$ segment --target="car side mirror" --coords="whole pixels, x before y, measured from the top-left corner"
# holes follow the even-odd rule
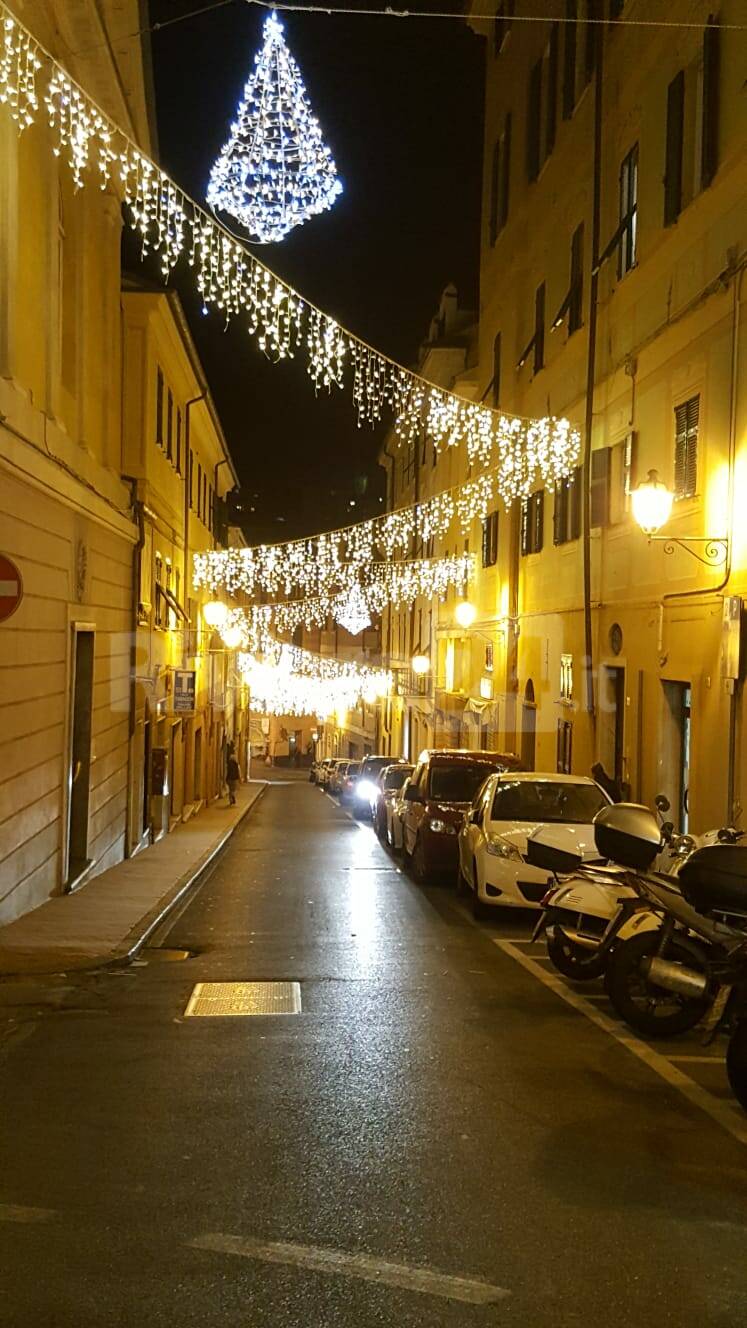
[[[667,813],[670,809],[670,803],[668,799],[665,795],[661,794],[656,796],[655,801],[655,808],[661,813]]]
[[[480,824],[481,816],[481,809],[477,808],[472,810],[469,815],[469,820],[471,824],[478,825]]]
[[[672,821],[665,821],[661,827],[661,832],[662,838],[665,842],[669,843],[672,839],[674,832],[674,825]]]

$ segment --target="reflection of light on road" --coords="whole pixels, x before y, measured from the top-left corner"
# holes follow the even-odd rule
[[[378,843],[371,826],[359,825],[359,833],[354,842],[353,861],[349,876],[349,899],[351,939],[356,949],[358,958],[363,967],[370,967],[378,954],[380,925],[379,911],[380,907],[380,883],[374,858]]]

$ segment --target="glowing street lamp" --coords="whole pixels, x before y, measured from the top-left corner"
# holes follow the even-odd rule
[[[205,623],[212,629],[220,630],[226,623],[228,616],[228,607],[221,601],[214,600],[207,603],[202,607],[202,616]]]
[[[243,633],[240,627],[236,625],[230,625],[222,629],[221,634],[223,642],[227,649],[236,649],[243,643]]]
[[[632,494],[632,507],[634,518],[645,534],[651,537],[669,520],[672,510],[674,495],[658,477],[657,471],[653,469],[648,472],[648,478],[636,487]]]
[[[416,654],[412,659],[411,666],[414,673],[422,676],[429,672],[430,668],[430,660],[428,656],[424,654]]]
[[[455,611],[456,622],[463,628],[469,628],[475,620],[477,611],[474,605],[468,601],[464,600],[457,605]]]

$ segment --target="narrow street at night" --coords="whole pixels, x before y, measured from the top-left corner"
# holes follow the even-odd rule
[[[523,1324],[733,1328],[746,1314],[747,1150],[737,1137],[602,1028],[568,1005],[496,942],[528,948],[531,917],[478,925],[450,884],[419,887],[377,840],[369,824],[355,820],[304,779],[279,773],[202,886],[134,964],[80,975],[5,980],[0,986],[3,1131],[0,1195],[1,1325],[180,1325],[323,1326]],[[205,1018],[184,1017],[197,983],[299,983],[299,1013]]]

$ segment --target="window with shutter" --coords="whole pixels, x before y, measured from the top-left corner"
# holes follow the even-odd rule
[[[542,58],[533,65],[530,74],[527,97],[527,123],[526,162],[527,176],[529,183],[537,179],[540,166],[540,138],[541,116],[542,86]]]
[[[493,353],[493,364],[492,397],[493,404],[496,408],[500,406],[501,391],[501,334],[499,331],[494,338]]]
[[[551,28],[549,41],[546,53],[546,91],[545,114],[545,158],[550,155],[555,145],[556,133],[558,86],[559,36],[559,25],[556,21]]]
[[[682,209],[684,118],[685,92],[685,72],[681,69],[669,85],[667,100],[666,145],[664,215],[664,225],[669,226],[676,221]]]
[[[699,395],[696,395],[675,408],[675,447],[674,490],[676,498],[681,499],[694,496],[697,490],[697,465],[699,418]]]
[[[489,241],[491,246],[495,244],[498,235],[499,193],[501,166],[501,145],[499,137],[494,143],[491,170],[490,191],[489,228]]]
[[[163,425],[164,403],[164,380],[162,370],[157,366],[156,387],[156,442],[159,446],[163,446]]]
[[[536,374],[544,365],[545,331],[545,284],[544,282],[536,289],[535,302],[535,323],[533,347],[534,353],[533,367]]]
[[[521,506],[520,525],[520,543],[521,555],[524,556],[530,552],[530,500],[524,499]]]
[[[498,511],[490,514],[483,523],[482,548],[482,567],[492,567],[497,562],[498,548]]]
[[[173,460],[173,417],[174,409],[173,396],[170,387],[167,391],[167,410],[166,433],[166,455],[169,460]]]
[[[568,479],[563,479],[556,485],[554,496],[553,531],[553,538],[556,545],[566,542],[567,515],[568,509]]]
[[[720,42],[720,35],[717,17],[709,16],[703,39],[703,88],[700,179],[702,189],[708,187],[714,178],[718,165]]]
[[[507,113],[501,140],[500,198],[499,210],[498,215],[499,231],[507,224],[509,209],[512,118],[510,113]]]
[[[564,56],[562,106],[563,118],[568,120],[572,115],[575,107],[576,95],[576,60],[577,38],[577,0],[566,0],[564,32]]]
[[[182,473],[182,416],[180,408],[176,408],[176,455],[175,459],[176,471],[180,476]]]
[[[537,553],[542,551],[544,540],[544,489],[532,495],[530,512],[531,522],[531,531],[530,531],[532,551]]]
[[[585,84],[589,83],[594,73],[597,56],[598,28],[597,20],[601,17],[601,7],[600,0],[586,0],[586,9],[587,21],[584,26],[585,46],[584,76]]]
[[[610,472],[611,448],[604,448],[592,452],[591,483],[591,527],[608,526],[610,517]]]
[[[620,171],[619,208],[620,219],[618,229],[619,240],[618,261],[618,276],[622,277],[635,265],[637,256],[637,201],[638,179],[638,145],[637,142],[623,160]]]
[[[570,505],[568,539],[575,540],[579,538],[581,533],[581,503],[583,470],[580,466],[574,470],[569,489],[569,501]]]
[[[629,513],[631,504],[630,499],[635,480],[636,433],[631,432],[620,442],[611,448],[610,463],[610,486],[609,514],[610,524],[618,524],[624,520]]]
[[[574,231],[571,246],[571,261],[570,282],[568,302],[569,334],[573,333],[581,327],[583,322],[583,251],[584,231],[583,222]]]

